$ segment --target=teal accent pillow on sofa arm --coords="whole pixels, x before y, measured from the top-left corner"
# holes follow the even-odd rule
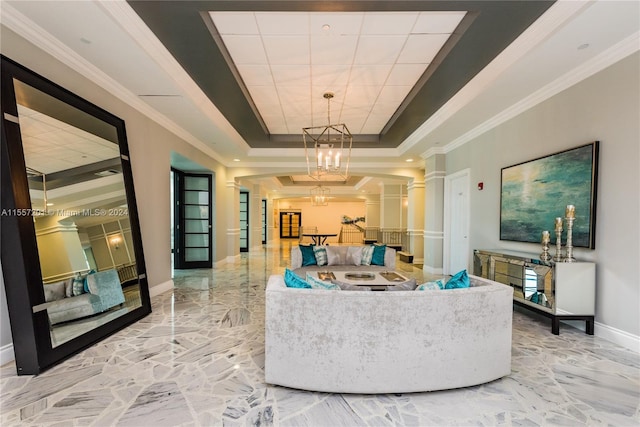
[[[468,288],[470,287],[470,281],[466,269],[455,274],[445,285],[445,289]]]
[[[311,289],[311,286],[304,280],[287,268],[286,267],[284,277],[285,285],[290,288],[304,288]]]

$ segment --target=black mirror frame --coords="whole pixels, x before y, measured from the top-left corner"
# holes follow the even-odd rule
[[[120,330],[151,313],[151,307],[134,186],[124,121],[108,112],[0,54],[1,66],[1,107],[0,126],[1,130],[0,209],[2,215],[0,219],[0,253],[13,340],[16,367],[18,375],[37,374]],[[32,215],[20,216],[16,212],[30,212],[31,206],[13,81],[14,78],[114,126],[117,130],[121,161],[139,282],[142,306],[56,347],[52,347],[47,310],[33,312],[32,307],[45,302],[34,224]]]

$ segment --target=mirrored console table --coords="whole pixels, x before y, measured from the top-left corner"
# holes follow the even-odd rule
[[[552,333],[558,336],[560,320],[584,320],[586,324],[586,334],[594,335],[595,297],[595,263],[589,262],[559,263],[552,261],[543,261],[530,254],[509,251],[491,250],[474,250],[474,274],[478,276],[499,282],[511,286],[514,291],[514,302],[518,305],[538,312],[552,319]]]

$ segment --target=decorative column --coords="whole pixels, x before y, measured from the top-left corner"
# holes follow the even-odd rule
[[[424,265],[423,270],[432,274],[442,274],[443,270],[443,250],[444,236],[443,223],[444,201],[444,181],[446,174],[445,154],[434,154],[429,156],[425,160],[425,175],[424,232]]]
[[[402,228],[402,224],[403,214],[402,210],[403,189],[401,184],[383,184],[380,195],[380,229],[398,229]]]
[[[234,180],[226,181],[226,192],[224,200],[225,200],[227,212],[227,249],[227,255],[226,260],[230,263],[235,262],[236,259],[240,257],[239,243],[240,235],[240,220],[239,216],[240,196],[240,185]]]
[[[262,198],[260,185],[254,183],[250,192],[249,217],[250,243],[251,247],[250,250],[258,250],[262,248],[262,216],[261,214]]]
[[[407,214],[408,251],[413,255],[413,264],[424,264],[424,225],[425,219],[424,215],[425,203],[425,184],[424,180],[414,180],[407,185],[407,199],[408,199]]]

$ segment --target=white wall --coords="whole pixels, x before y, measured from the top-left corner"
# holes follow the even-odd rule
[[[629,338],[636,341],[640,333],[640,253],[639,249],[640,233],[640,174],[640,129],[639,125],[640,109],[640,55],[636,53],[447,154],[447,175],[465,168],[471,168],[471,237],[470,244],[472,249],[512,249],[537,254],[540,250],[539,245],[499,241],[500,179],[501,168],[597,140],[601,141],[600,146],[596,225],[596,250],[576,249],[574,254],[578,260],[597,262],[596,334],[616,333],[633,335]],[[484,181],[484,191],[476,191],[476,182]]]

